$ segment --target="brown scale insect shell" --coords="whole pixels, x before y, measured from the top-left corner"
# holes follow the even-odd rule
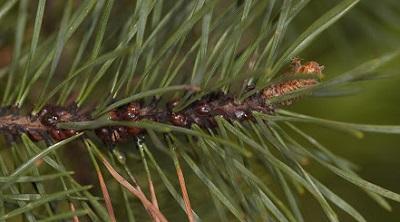
[[[127,130],[128,134],[133,136],[137,136],[141,134],[141,133],[145,131],[141,128],[137,127],[128,127]]]
[[[43,140],[43,137],[38,131],[34,130],[31,130],[27,131],[27,134],[30,139],[35,142],[37,142]]]
[[[180,113],[171,113],[170,120],[170,122],[174,125],[182,127],[187,127],[189,125],[188,120],[188,119],[184,114]]]
[[[97,129],[96,128],[95,133],[100,139],[101,140],[105,143],[108,144],[111,142],[110,135],[110,130],[108,128],[104,127],[102,128]]]
[[[119,126],[114,129],[114,130],[117,134],[118,132],[119,138],[120,136],[120,141],[126,141],[129,134],[128,135],[128,131],[127,127]]]
[[[63,130],[63,131],[67,137],[70,137],[78,133],[74,130],[72,129],[67,129]]]
[[[59,116],[55,114],[50,112],[46,112],[42,117],[41,115],[40,121],[43,125],[51,127],[53,127],[57,124],[59,120]]]
[[[113,121],[119,120],[119,115],[118,114],[115,110],[111,110],[113,111],[108,112],[108,118],[111,120],[115,120]]]
[[[206,103],[200,103],[202,104],[198,104],[195,109],[196,114],[198,114],[200,116],[206,116],[210,115],[211,111],[211,106]]]
[[[51,137],[55,140],[58,141],[64,140],[64,139],[68,138],[66,134],[62,131],[64,130],[56,129],[51,129],[49,132]]]
[[[55,112],[55,116],[56,115],[58,116],[60,121],[64,121],[68,120],[71,115],[70,113],[65,110],[58,110]]]
[[[127,105],[124,109],[120,110],[119,115],[120,118],[124,120],[137,120],[139,117],[141,110],[141,105],[138,103],[134,102]]]

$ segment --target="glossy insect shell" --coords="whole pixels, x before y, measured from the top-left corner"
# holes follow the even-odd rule
[[[199,104],[195,109],[196,113],[201,116],[206,116],[210,114],[211,110],[210,104],[209,106],[207,103],[201,103],[203,104]]]
[[[57,124],[59,120],[59,116],[53,113],[49,113],[49,112],[45,114],[40,118],[41,123],[46,126],[50,126],[52,127],[57,125],[55,124]]]
[[[140,114],[141,106],[139,103],[131,103],[127,106],[126,111],[126,117],[130,118],[131,119],[138,118],[136,117]]]
[[[50,129],[50,134],[53,139],[57,141],[60,141],[65,139],[69,137],[62,131],[64,130],[56,129],[52,129],[51,131]]]
[[[174,125],[184,127],[188,126],[188,121],[187,117],[183,114],[179,113],[171,113],[170,122]]]
[[[102,128],[96,129],[95,132],[96,134],[100,139],[101,140],[105,143],[107,144],[111,144],[112,142],[111,138],[110,134],[111,136],[111,130],[110,132],[109,128],[104,127]]]
[[[127,130],[128,133],[133,136],[137,136],[141,134],[141,133],[145,131],[141,128],[137,127],[128,127]]]

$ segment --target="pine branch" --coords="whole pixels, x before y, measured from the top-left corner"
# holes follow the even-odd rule
[[[400,6],[397,0],[386,0],[378,5],[358,0],[314,1],[305,0],[263,1],[180,0],[118,1],[110,0],[64,1],[10,1],[0,3],[0,62],[11,60],[10,64],[0,68],[1,87],[0,134],[4,138],[0,155],[0,221],[22,217],[28,221],[51,221],[71,219],[75,221],[141,221],[145,218],[155,221],[216,221],[266,221],[300,222],[310,220],[310,215],[304,215],[304,195],[309,194],[330,222],[342,221],[341,211],[349,214],[355,221],[365,222],[366,218],[345,198],[340,196],[331,184],[320,181],[315,169],[324,170],[358,187],[385,209],[391,210],[387,198],[400,203],[400,195],[362,179],[356,172],[360,168],[324,146],[315,135],[308,134],[301,128],[304,124],[342,131],[360,138],[368,135],[363,132],[400,134],[399,126],[347,123],[302,114],[291,104],[307,102],[306,96],[338,97],[357,94],[360,81],[380,79],[383,67],[399,57],[397,27],[400,20],[396,13]],[[390,51],[337,76],[333,75],[335,66],[345,66],[363,58],[365,50]],[[300,55],[328,63],[326,71],[316,61],[303,63],[295,58],[289,68],[285,68],[292,58]],[[80,157],[93,162],[95,169],[79,166],[73,174],[69,165],[81,164]],[[95,189],[80,185],[79,178],[86,178]],[[376,41],[365,41],[364,35]],[[86,144],[88,152],[80,152]],[[94,195],[101,192],[104,198]],[[332,27],[341,18],[341,23]]]
[[[134,123],[144,120],[149,120],[161,123],[168,123],[180,127],[188,128],[195,124],[202,128],[212,128],[216,127],[215,117],[220,116],[230,121],[241,121],[254,119],[253,112],[259,112],[267,114],[273,114],[275,109],[274,104],[270,100],[276,97],[278,98],[294,91],[312,86],[319,82],[313,78],[312,74],[322,76],[322,68],[317,62],[310,62],[302,65],[299,59],[295,59],[292,63],[291,72],[286,74],[293,79],[274,84],[262,90],[258,93],[241,101],[236,101],[234,97],[221,93],[213,93],[204,97],[178,112],[174,112],[174,109],[180,101],[168,102],[166,108],[160,108],[153,104],[145,106],[136,101],[116,108],[107,113],[107,119],[116,122],[120,122],[125,121]],[[62,141],[80,132],[75,130],[84,130],[84,127],[75,128],[81,126],[83,121],[86,125],[90,125],[89,118],[90,115],[84,115],[75,107],[47,106],[40,111],[38,115],[33,117],[14,115],[12,110],[6,108],[2,117],[0,117],[0,130],[15,137],[19,133],[26,133],[35,141],[39,141],[50,137],[56,141]],[[124,127],[117,124],[115,127],[104,127],[98,126],[94,128],[97,135],[105,144],[112,145],[128,140],[128,136],[137,137],[143,133],[144,129],[136,127]],[[294,99],[282,100],[279,104],[284,105],[290,105]],[[308,75],[312,76],[302,79],[295,79],[299,75]],[[61,124],[68,129],[60,128],[58,124]],[[253,90],[254,86],[248,89],[248,91]],[[109,125],[107,121],[101,124]],[[96,123],[96,119],[90,122]]]

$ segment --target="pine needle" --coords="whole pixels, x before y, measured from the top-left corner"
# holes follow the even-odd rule
[[[163,214],[154,206],[152,202],[148,200],[144,193],[140,190],[131,185],[128,181],[119,174],[105,158],[101,153],[96,150],[94,150],[95,153],[109,172],[116,180],[119,183],[135,196],[140,200],[143,205],[151,214],[154,218],[152,219],[158,219],[162,222],[167,222],[167,220]]]

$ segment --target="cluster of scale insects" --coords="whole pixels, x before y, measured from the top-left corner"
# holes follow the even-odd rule
[[[291,78],[293,79],[273,84],[255,93],[251,96],[241,101],[237,101],[233,96],[219,92],[210,94],[205,96],[178,112],[173,111],[179,101],[174,101],[170,102],[164,107],[158,107],[155,105],[145,105],[140,102],[132,102],[112,110],[107,113],[109,119],[115,121],[130,121],[151,120],[156,122],[172,124],[176,126],[188,128],[195,124],[202,128],[213,128],[216,126],[215,117],[220,116],[229,121],[241,121],[253,119],[252,113],[255,111],[269,114],[273,114],[276,105],[289,105],[295,100],[293,99],[282,101],[278,104],[274,104],[268,103],[272,98],[282,96],[294,91],[300,89],[314,85],[318,83],[318,79],[312,78],[305,78],[301,79]],[[62,129],[57,126],[58,123],[65,122],[73,122],[86,121],[90,119],[87,115],[80,114],[76,106],[67,107],[47,105],[35,117],[16,115],[9,110],[9,112],[0,116],[0,130],[9,135],[14,136],[25,133],[34,141],[39,141],[51,138],[56,141],[60,141],[70,137],[78,133],[78,132],[72,129]],[[145,133],[144,128],[121,126],[106,126],[95,129],[95,133],[102,142],[108,145],[114,145],[126,141],[132,137],[137,137]],[[290,71],[282,75],[315,74],[322,77],[323,66],[313,61],[308,62],[303,65],[299,59],[293,59]],[[254,87],[249,87],[248,91],[254,89]]]

